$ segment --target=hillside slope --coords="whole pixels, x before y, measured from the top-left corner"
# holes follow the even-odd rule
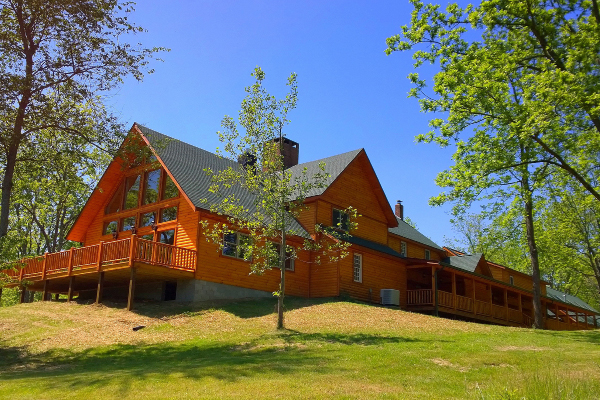
[[[0,308],[0,398],[145,398],[458,398],[566,398],[600,398],[600,331],[553,332],[483,325],[449,320],[368,305],[341,301],[289,299],[285,331],[275,331],[274,300],[245,301],[197,306],[174,304],[141,304],[134,313],[113,306],[56,302],[36,303]],[[146,328],[133,331],[140,324]]]

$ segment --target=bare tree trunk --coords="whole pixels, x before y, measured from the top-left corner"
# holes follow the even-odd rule
[[[280,270],[281,274],[280,287],[278,299],[278,314],[277,329],[284,329],[284,311],[283,307],[284,303],[285,283],[285,276],[286,246],[286,240],[285,229],[282,233],[282,238],[280,250]]]
[[[524,203],[525,207],[525,218],[527,242],[528,244],[532,269],[533,293],[534,328],[541,329],[543,328],[543,319],[541,301],[541,282],[540,275],[539,260],[534,228],[533,211],[533,201],[531,193],[529,190],[529,182],[524,180],[523,185],[526,190]]]

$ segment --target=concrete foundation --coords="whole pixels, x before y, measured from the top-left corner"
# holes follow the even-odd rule
[[[230,285],[211,282],[200,280],[178,280],[177,284],[176,301],[183,302],[196,302],[212,300],[240,299],[247,298],[272,298],[273,296],[271,292],[262,291],[234,286]]]

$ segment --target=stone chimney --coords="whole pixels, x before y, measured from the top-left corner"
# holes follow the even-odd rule
[[[397,200],[397,204],[395,206],[395,215],[401,219],[402,220],[404,220],[403,215],[404,208],[401,201],[399,200]]]
[[[283,157],[284,168],[287,169],[298,164],[299,156],[299,144],[296,142],[284,137],[281,138],[281,143],[279,137],[272,139],[272,143],[276,146],[276,154],[284,156]]]

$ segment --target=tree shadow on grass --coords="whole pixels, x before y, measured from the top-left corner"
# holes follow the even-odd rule
[[[211,379],[232,383],[241,379],[280,376],[300,373],[307,368],[316,373],[331,373],[333,368],[345,368],[328,362],[335,356],[321,349],[321,344],[331,344],[373,346],[389,344],[423,342],[419,339],[380,335],[329,333],[305,333],[297,331],[285,330],[272,334],[263,335],[246,343],[199,342],[165,343],[158,345],[117,345],[76,352],[65,350],[55,350],[36,355],[28,355],[23,348],[0,346],[0,381],[6,382],[31,378],[36,380],[43,390],[83,390],[87,388],[118,387],[122,394],[128,393],[132,386],[176,376],[196,380]]]

